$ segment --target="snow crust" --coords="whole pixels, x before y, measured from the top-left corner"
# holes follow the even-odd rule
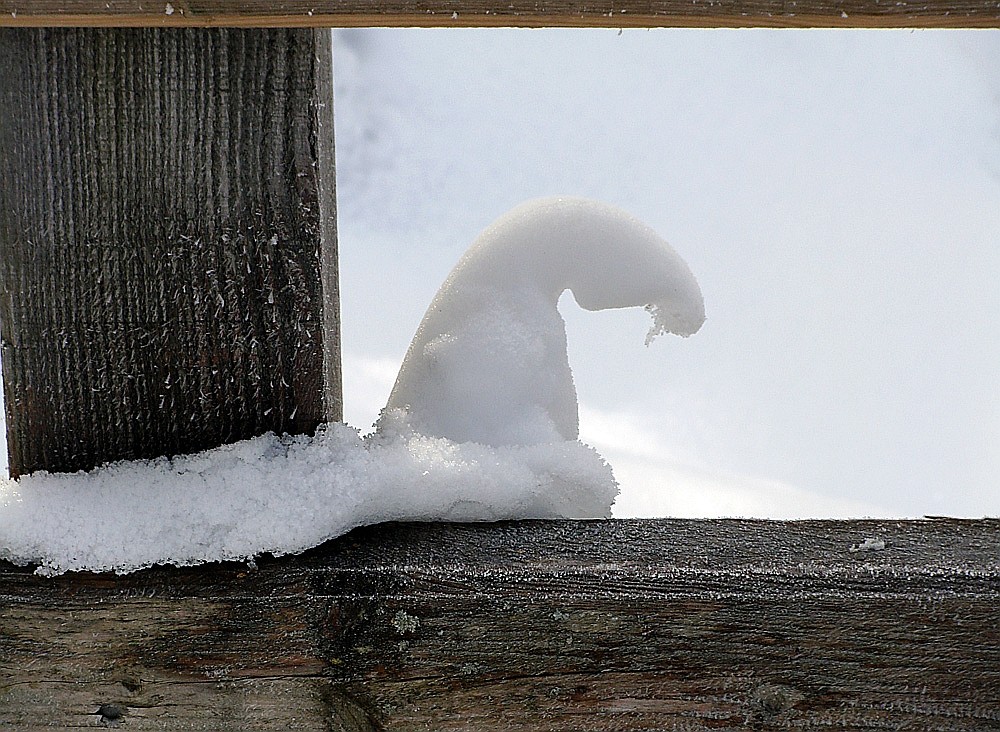
[[[37,474],[0,482],[0,558],[23,564],[37,564],[41,575],[80,570],[127,572],[157,564],[184,565],[300,552],[364,524],[395,520],[480,520],[608,517],[618,488],[610,467],[594,449],[579,442],[576,394],[567,358],[565,326],[556,306],[561,293],[570,288],[581,307],[591,310],[645,305],[654,317],[648,340],[665,331],[689,336],[704,322],[704,309],[699,287],[682,259],[654,232],[618,208],[583,199],[562,197],[532,201],[513,210],[488,228],[462,258],[437,294],[416,334],[375,432],[366,438],[345,424],[326,425],[314,437],[266,435],[193,455],[112,464],[85,474]]]
[[[499,448],[423,436],[409,430],[365,440],[350,426],[333,423],[313,437],[267,435],[188,456],[112,464],[87,473],[67,474],[36,473],[16,481],[0,480],[0,557],[21,564],[38,564],[41,575],[83,570],[127,572],[157,564],[191,565],[210,561],[249,560],[262,552],[279,555],[303,551],[360,525],[393,520],[497,520],[528,517],[605,517],[618,489],[609,467],[594,450],[578,442]]]

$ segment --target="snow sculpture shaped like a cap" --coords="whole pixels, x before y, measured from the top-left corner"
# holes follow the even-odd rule
[[[646,342],[665,331],[686,337],[698,331],[706,317],[700,288],[687,265],[673,249],[650,228],[617,207],[581,198],[559,197],[530,201],[513,209],[487,228],[459,261],[434,298],[413,339],[390,397],[379,428],[388,431],[392,422],[401,418],[418,433],[497,446],[576,440],[578,436],[577,398],[567,355],[565,324],[556,307],[561,294],[569,288],[580,307],[590,310],[644,306],[654,318]]]
[[[300,551],[362,524],[396,520],[487,520],[564,517],[607,517],[618,488],[610,467],[594,450],[577,441],[577,400],[567,359],[565,326],[556,308],[560,294],[568,288],[588,310],[647,305],[655,318],[650,337],[664,331],[693,334],[705,319],[700,291],[684,262],[654,232],[618,209],[581,199],[557,198],[528,203],[510,212],[485,231],[456,267],[432,303],[412,343],[376,436],[364,440],[347,425],[328,425],[313,438],[266,435],[194,455],[109,465],[87,474],[37,474],[13,481],[0,478],[0,559],[41,564],[37,572],[49,574],[82,569],[125,572],[164,562],[180,565]],[[130,517],[126,522],[106,520],[121,515]]]

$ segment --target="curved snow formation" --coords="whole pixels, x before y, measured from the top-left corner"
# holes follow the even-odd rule
[[[618,487],[609,465],[596,451],[577,440],[577,400],[567,359],[565,326],[556,308],[560,293],[570,288],[581,305],[589,310],[645,305],[654,316],[649,338],[663,332],[693,334],[704,320],[701,294],[685,263],[655,233],[617,208],[581,199],[557,198],[531,202],[515,209],[487,229],[458,264],[433,301],[411,345],[377,432],[366,440],[346,424],[327,425],[313,437],[266,435],[193,455],[111,464],[87,473],[51,475],[39,472],[16,481],[0,478],[0,559],[38,565],[36,572],[46,574],[83,570],[127,572],[157,564],[185,565],[302,551],[360,525],[393,520],[492,520],[526,518],[592,518],[609,516]]]
[[[561,294],[568,289],[581,307],[590,310],[644,306],[654,318],[646,343],[665,331],[687,337],[698,330],[706,318],[701,290],[686,263],[656,232],[621,209],[602,203],[573,196],[532,200],[511,210],[486,229],[458,262],[431,303],[405,357],[379,428],[384,430],[388,420],[403,418],[418,433],[489,445],[523,445],[578,439],[578,403],[567,356],[565,324],[556,307]]]

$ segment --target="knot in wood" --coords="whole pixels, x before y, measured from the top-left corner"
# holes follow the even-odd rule
[[[802,694],[791,688],[772,684],[764,684],[757,687],[751,695],[751,705],[755,716],[768,717],[777,716],[789,710],[804,698]]]
[[[99,722],[103,725],[117,727],[119,723],[125,716],[126,708],[115,704],[101,704],[96,713],[100,718]]]

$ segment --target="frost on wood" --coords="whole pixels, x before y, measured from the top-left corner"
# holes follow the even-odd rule
[[[365,440],[349,425],[329,424],[312,437],[267,435],[192,455],[112,464],[85,474],[36,474],[0,483],[0,559],[37,564],[42,574],[85,569],[125,572],[159,563],[183,565],[302,551],[360,525],[395,520],[478,520],[607,517],[618,489],[610,468],[597,452],[577,440],[577,401],[567,357],[565,326],[555,306],[561,293],[570,288],[580,306],[593,310],[644,305],[654,317],[650,337],[666,331],[689,336],[704,322],[700,288],[681,258],[651,230],[618,209],[582,199],[556,198],[531,202],[513,210],[486,230],[454,269],[432,303],[412,343],[376,432]]]
[[[118,460],[194,452],[267,432],[312,432],[318,423],[340,419],[335,227],[333,219],[332,105],[315,102],[331,97],[330,32],[272,29],[6,28],[0,46],[0,297],[0,324],[11,472],[22,476],[38,470],[75,471]]]

